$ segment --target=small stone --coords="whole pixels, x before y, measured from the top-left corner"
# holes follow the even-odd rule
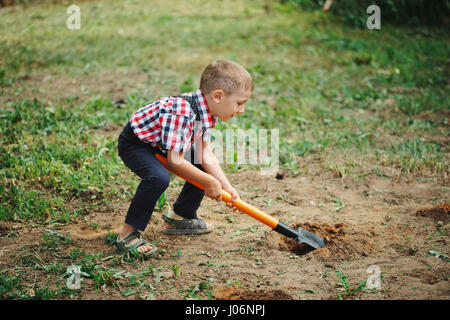
[[[279,180],[282,180],[284,177],[284,171],[283,173],[280,169],[276,174],[275,178]]]

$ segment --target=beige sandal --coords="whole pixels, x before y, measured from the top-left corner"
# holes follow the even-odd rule
[[[150,256],[158,250],[158,248],[154,246],[147,241],[140,238],[141,236],[142,235],[138,231],[134,231],[126,236],[125,238],[119,241],[119,234],[114,241],[114,245],[116,246],[118,252],[120,253],[124,253],[136,250],[141,246],[146,245],[153,247],[153,249],[149,251],[141,253],[146,257]],[[140,239],[135,243],[128,245],[128,244],[136,238]]]

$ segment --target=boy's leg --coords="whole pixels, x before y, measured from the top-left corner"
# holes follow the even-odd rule
[[[197,219],[197,210],[199,207],[204,196],[204,191],[200,189],[188,182],[186,182],[183,187],[176,201],[173,206],[175,214],[187,219]],[[203,171],[204,171],[203,167],[198,164],[193,164],[198,168]]]
[[[134,171],[142,180],[139,185],[136,191],[133,199],[130,205],[126,216],[125,223],[141,231],[144,231],[152,215],[155,206],[158,199],[168,186],[170,181],[170,175],[163,165],[152,155],[155,161],[152,166],[141,168]]]
[[[139,140],[132,132],[129,123],[124,129],[119,138],[119,143],[118,147],[120,156],[128,168],[129,168],[142,179],[138,187],[128,210],[123,228],[120,235],[121,239],[132,231],[138,230],[143,231],[148,223],[159,196],[165,191],[169,184],[170,176],[167,170],[158,160],[155,156],[152,148]]]
[[[173,206],[174,212],[177,215],[183,218],[190,219],[197,219],[197,210],[199,207],[204,196],[204,191],[200,189],[186,181],[176,201]],[[201,164],[197,163],[195,156],[195,144],[185,155],[185,159],[191,162],[194,166],[203,171],[204,170]]]

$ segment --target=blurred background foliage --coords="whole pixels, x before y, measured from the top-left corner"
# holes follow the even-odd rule
[[[448,21],[450,10],[450,1],[444,0],[350,0],[333,0],[328,12],[334,15],[342,17],[345,21],[358,27],[366,27],[366,10],[369,5],[379,5],[382,16],[382,23],[386,22],[397,25],[405,25],[420,26],[418,25],[439,26],[443,24],[448,25]],[[300,8],[308,10],[317,10],[323,8],[326,2],[325,0],[289,0],[297,4]]]
[[[330,14],[340,17],[349,23],[357,27],[365,27],[366,23],[366,10],[369,5],[378,5],[381,9],[383,22],[399,25],[409,25],[414,26],[425,25],[432,26],[449,25],[450,1],[446,0],[345,0],[280,0],[276,1],[270,0],[266,0],[266,7],[269,11],[272,5],[278,3],[285,4],[290,2],[298,5],[299,9],[308,10],[321,10],[328,1]],[[46,3],[57,4],[72,4],[73,1],[65,0],[0,0],[0,7],[11,5],[29,5]],[[76,2],[83,2],[87,0],[82,0]]]

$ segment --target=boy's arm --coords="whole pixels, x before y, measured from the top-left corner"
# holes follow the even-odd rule
[[[215,177],[221,184],[223,189],[231,194],[232,198],[232,202],[240,198],[238,193],[231,185],[211,149],[210,141],[202,141],[202,152],[201,157],[202,161],[202,165],[205,171]]]
[[[217,201],[221,201],[221,183],[213,176],[197,168],[189,162],[185,160],[183,156],[183,152],[171,151],[170,149],[167,156],[168,162],[168,166],[175,171],[180,173],[185,177],[191,180],[196,181],[205,187],[205,194],[209,197]]]

